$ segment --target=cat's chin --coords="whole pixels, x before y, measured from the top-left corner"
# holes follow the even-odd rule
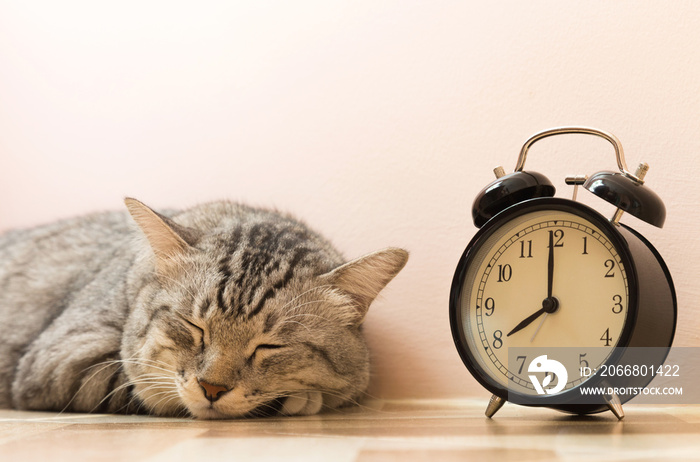
[[[235,419],[248,416],[252,409],[247,409],[239,411],[235,410],[227,409],[225,411],[215,404],[214,406],[206,405],[199,405],[188,406],[188,409],[191,416],[197,419],[206,420],[214,420]]]
[[[234,416],[222,413],[214,409],[210,408],[206,408],[204,409],[194,410],[190,409],[190,413],[194,418],[202,420],[218,420],[233,419],[242,416]]]

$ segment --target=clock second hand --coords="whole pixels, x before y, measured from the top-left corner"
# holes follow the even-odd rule
[[[526,327],[530,324],[541,315],[546,313],[545,307],[543,307],[525,319],[512,329],[506,336],[508,337]]]
[[[542,326],[544,322],[544,321],[549,313],[547,312],[545,312],[544,317],[543,315],[542,319],[537,327],[530,340],[530,342],[533,342],[535,337]]]

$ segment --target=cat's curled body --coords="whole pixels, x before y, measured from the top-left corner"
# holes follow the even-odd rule
[[[167,416],[189,415],[199,418],[223,418],[245,416],[271,409],[287,414],[308,414],[354,402],[366,389],[369,378],[369,354],[359,326],[372,300],[406,263],[407,252],[391,247],[347,263],[324,238],[290,216],[227,202],[212,202],[180,212],[158,214],[138,201],[127,198],[128,211],[98,214],[0,235],[0,408],[97,412],[144,412]]]

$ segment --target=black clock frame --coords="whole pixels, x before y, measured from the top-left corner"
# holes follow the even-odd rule
[[[581,203],[561,198],[541,197],[523,201],[505,209],[488,220],[472,239],[461,256],[452,282],[449,305],[449,316],[453,340],[463,363],[480,384],[496,396],[506,401],[514,392],[493,379],[479,364],[479,360],[470,349],[463,327],[461,295],[467,271],[476,254],[486,240],[505,223],[525,214],[542,210],[556,210],[572,213],[585,219],[597,226],[615,247],[626,270],[629,290],[629,300],[627,317],[619,341],[605,364],[625,365],[632,360],[624,347],[662,347],[654,350],[656,357],[649,360],[662,364],[672,343],[675,331],[677,312],[675,290],[671,276],[665,263],[654,247],[636,231],[624,225],[614,225],[597,211]],[[534,396],[517,393],[517,403],[527,406],[541,406],[578,414],[587,414],[605,411],[608,407],[603,397],[586,404],[580,404],[581,396],[576,389],[583,384],[587,386],[644,387],[652,380],[653,376],[603,378],[596,374],[579,385],[555,396]],[[621,397],[622,402],[628,401],[633,396],[628,395]],[[661,284],[664,279],[668,285]]]

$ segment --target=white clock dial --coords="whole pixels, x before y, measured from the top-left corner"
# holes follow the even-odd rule
[[[542,210],[522,215],[507,222],[492,233],[477,250],[464,280],[461,299],[463,329],[471,350],[483,368],[493,380],[520,393],[535,395],[536,391],[528,376],[527,365],[532,358],[519,357],[517,361],[509,360],[509,347],[572,347],[567,369],[569,374],[565,390],[581,384],[587,377],[570,364],[595,368],[603,364],[619,341],[628,315],[629,299],[627,272],[617,250],[597,226],[579,215],[559,210]]]

